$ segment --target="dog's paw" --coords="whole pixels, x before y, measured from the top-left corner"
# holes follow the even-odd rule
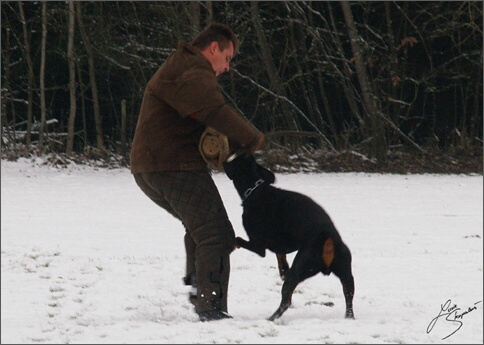
[[[345,314],[345,318],[348,319],[355,319],[354,314],[352,309],[347,309]]]
[[[241,248],[242,244],[247,241],[245,241],[245,240],[240,237],[236,237],[235,242],[235,248]]]

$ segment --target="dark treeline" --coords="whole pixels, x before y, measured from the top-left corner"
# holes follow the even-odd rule
[[[145,85],[152,75],[181,40],[190,41],[204,26],[213,21],[225,23],[234,28],[241,42],[240,52],[231,65],[231,72],[219,78],[228,101],[267,135],[267,148],[293,152],[320,150],[335,152],[355,150],[377,161],[386,161],[389,150],[438,151],[464,150],[482,145],[483,129],[483,1],[410,1],[406,2],[286,1],[273,2],[217,1],[123,1],[25,2],[1,1],[1,79],[2,151],[16,152],[20,144],[43,153],[56,152],[69,155],[93,149],[105,152],[117,152],[127,158]]]

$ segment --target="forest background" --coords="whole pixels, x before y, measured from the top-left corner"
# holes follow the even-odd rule
[[[237,34],[241,44],[239,53],[231,64],[231,71],[219,78],[228,102],[267,135],[263,158],[274,171],[357,171],[403,173],[483,173],[483,1],[383,1],[273,1],[269,2],[245,1],[1,1],[1,89],[2,159],[16,160],[20,157],[45,156],[52,165],[65,165],[72,161],[107,166],[129,166],[129,151],[146,83],[181,40],[190,41],[206,25],[214,21],[229,24]]]

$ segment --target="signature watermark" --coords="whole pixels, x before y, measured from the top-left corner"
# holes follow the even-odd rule
[[[452,323],[455,328],[452,332],[443,338],[441,339],[444,340],[456,333],[463,325],[463,320],[466,315],[477,309],[478,304],[482,303],[482,300],[474,303],[474,305],[467,308],[468,309],[463,310],[456,305],[452,303],[451,299],[448,299],[442,306],[441,304],[441,309],[436,317],[432,319],[427,328],[427,334],[431,332],[439,320],[444,320]]]

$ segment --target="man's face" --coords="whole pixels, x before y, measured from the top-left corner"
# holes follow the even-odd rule
[[[221,51],[217,42],[212,42],[210,49],[210,58],[209,60],[211,63],[216,76],[217,77],[223,73],[229,71],[229,66],[234,53],[234,47],[232,42],[229,43],[229,47]]]

